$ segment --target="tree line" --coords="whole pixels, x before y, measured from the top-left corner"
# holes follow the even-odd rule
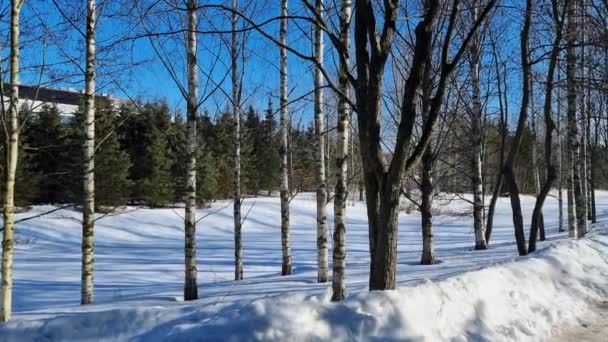
[[[145,205],[151,207],[169,207],[183,202],[185,197],[184,163],[186,146],[186,127],[181,115],[170,110],[165,102],[150,102],[131,104],[121,104],[99,101],[96,110],[95,132],[101,141],[96,147],[95,168],[98,173],[95,184],[96,210],[110,210],[115,207],[129,205]],[[72,114],[61,113],[56,106],[46,104],[35,110],[23,124],[16,180],[15,202],[19,206],[42,204],[59,204],[80,203],[84,194],[78,176],[82,174],[82,149],[80,143],[83,139],[84,115],[82,109]],[[214,201],[232,198],[234,160],[225,157],[231,155],[234,121],[229,109],[212,115],[206,111],[196,117],[199,136],[197,155],[200,161],[197,171],[197,206],[204,207]],[[250,106],[241,115],[242,128],[241,177],[243,195],[250,197],[261,195],[268,196],[277,190],[279,157],[278,148],[278,134],[275,109],[271,102],[262,114]],[[315,142],[312,127],[292,127],[290,134],[290,147],[293,164],[289,171],[293,189],[297,192],[314,190],[314,158],[309,147]],[[21,118],[31,111],[25,106],[21,111]]]

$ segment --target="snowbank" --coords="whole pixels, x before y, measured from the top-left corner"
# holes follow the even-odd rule
[[[99,307],[95,312],[73,312],[45,317],[15,320],[0,328],[0,341],[54,340],[85,340],[105,341],[118,340],[157,341],[165,340],[180,341],[354,341],[365,340],[388,341],[538,341],[558,332],[555,328],[576,324],[579,317],[588,316],[592,305],[608,298],[608,235],[605,230],[593,232],[587,239],[576,241],[559,241],[533,255],[502,263],[435,282],[427,281],[416,286],[404,287],[394,291],[374,292],[361,292],[348,297],[346,301],[336,304],[329,302],[329,292],[319,296],[289,294],[250,301],[239,301],[218,309],[197,303],[176,303],[172,305],[140,306]]]

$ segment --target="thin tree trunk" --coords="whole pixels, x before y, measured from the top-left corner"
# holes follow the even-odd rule
[[[552,118],[553,90],[553,85],[555,70],[557,65],[560,46],[562,38],[563,19],[559,19],[559,13],[557,0],[553,0],[552,4],[554,16],[554,22],[556,25],[556,31],[551,53],[545,88],[545,99],[543,111],[546,129],[545,132],[545,146],[544,146],[546,169],[546,179],[544,185],[539,190],[533,212],[531,226],[528,251],[533,253],[536,248],[536,236],[537,230],[541,229],[541,241],[544,240],[544,228],[542,210],[546,197],[551,189],[557,177],[557,172],[553,163],[552,154],[553,147],[552,140],[552,135],[555,128],[555,124]],[[570,0],[565,0],[565,5],[567,7]]]
[[[3,216],[3,221],[4,227],[3,231],[2,268],[1,273],[2,277],[1,294],[0,322],[6,322],[11,319],[12,307],[12,298],[14,243],[15,217],[14,212],[14,199],[15,179],[18,157],[19,126],[18,119],[18,100],[19,96],[18,92],[19,80],[19,52],[20,12],[23,1],[13,0],[11,4],[10,47],[10,102],[9,115],[7,129],[7,143],[5,175],[5,186]]]
[[[188,5],[187,61],[187,73],[188,87],[187,110],[187,180],[185,218],[185,275],[184,300],[194,300],[198,298],[196,255],[196,173],[197,131],[196,127],[198,102],[197,36],[196,32],[197,28],[197,4],[196,0],[189,0]]]
[[[289,198],[288,142],[288,134],[290,121],[287,106],[287,51],[285,47],[287,32],[287,13],[288,0],[281,0],[280,40],[282,44],[280,48],[280,126],[281,136],[279,152],[280,152],[280,192],[281,214],[281,231],[282,253],[282,275],[290,275],[292,272],[292,263],[290,235]]]
[[[531,118],[532,144],[531,148],[532,158],[532,170],[534,178],[534,192],[537,197],[541,191],[541,182],[540,171],[538,165],[538,135],[536,118],[534,90],[534,84],[532,80],[530,90],[530,106]],[[541,242],[545,240],[544,222],[544,218],[541,207],[540,217],[538,218],[539,222],[536,230],[538,238]],[[537,239],[535,236],[535,241]]]
[[[586,0],[579,1],[580,14],[581,50],[580,76],[582,80],[579,87],[581,94],[580,126],[581,124],[580,140],[581,176],[581,188],[582,194],[581,199],[583,202],[582,204],[583,214],[586,220],[590,219],[589,213],[588,188],[588,163],[589,163],[587,147],[588,147],[588,134],[587,115],[588,108],[587,95],[585,89],[585,78],[588,77],[586,67],[586,62],[587,58],[586,53],[586,19]],[[584,230],[579,232],[583,237],[586,233],[588,228],[588,222],[585,220]]]
[[[561,87],[558,87],[557,104],[557,160],[558,164],[557,168],[558,184],[558,232],[564,232],[563,211],[563,153],[562,135],[561,124],[562,120],[561,107]],[[560,70],[558,67],[558,83],[561,79],[560,74]]]
[[[315,68],[314,78],[315,94],[314,120],[315,126],[316,150],[316,175],[317,231],[317,282],[322,283],[328,281],[328,246],[327,203],[327,184],[325,170],[325,141],[323,109],[324,93],[323,88],[323,76],[320,68]],[[318,64],[323,66],[323,55],[324,51],[323,32],[319,26],[315,24],[314,54]],[[317,13],[323,13],[323,0],[316,0],[315,6]]]
[[[334,197],[334,208],[333,263],[332,286],[333,290],[332,301],[339,301],[345,299],[346,289],[345,283],[346,233],[346,205],[348,198],[348,178],[347,171],[348,167],[349,135],[349,111],[347,100],[343,96],[339,96],[338,103],[337,140],[336,151],[336,181]],[[340,16],[340,37],[341,45],[348,49],[350,45],[349,35],[350,35],[351,0],[342,0]],[[348,80],[347,76],[349,65],[348,52],[340,61],[338,79],[338,86],[342,94],[348,94]]]
[[[500,71],[495,44],[495,43],[492,39],[492,46],[493,44],[495,62],[497,79],[497,86],[499,98],[499,106],[501,117],[500,121],[501,139],[499,163],[499,168],[497,177],[492,196],[488,210],[485,235],[486,243],[489,245],[493,228],[493,222],[495,210],[501,188],[503,184],[503,174],[501,171],[504,160],[506,144],[506,138],[508,134],[508,118],[506,113],[508,113],[508,102],[506,97],[507,89],[506,80],[504,83],[504,90],[501,89],[502,82],[506,77],[506,64],[504,64],[504,69],[503,80],[501,80]],[[503,102],[503,91],[505,95]]]
[[[86,59],[84,104],[85,120],[85,124],[84,128],[85,138],[83,147],[84,151],[83,202],[82,245],[81,304],[91,304],[94,300],[94,226],[95,196],[95,187],[94,183],[95,169],[94,163],[95,159],[95,92],[96,84],[95,61],[95,42],[96,8],[95,0],[87,0]]]
[[[432,206],[433,184],[432,174],[433,162],[434,157],[430,147],[427,147],[422,157],[421,201],[420,205],[423,244],[422,248],[421,265],[430,265],[434,263],[434,241],[432,217]]]
[[[521,206],[519,195],[519,190],[513,169],[513,165],[515,161],[523,136],[523,134],[527,120],[530,99],[531,67],[529,60],[529,38],[531,22],[532,0],[526,0],[526,6],[524,24],[521,36],[520,44],[521,54],[521,62],[523,71],[522,92],[522,99],[518,123],[513,143],[503,170],[505,181],[509,189],[515,237],[519,255],[526,255],[527,251]]]
[[[234,227],[235,259],[235,280],[243,280],[243,257],[241,227],[242,229],[241,208],[241,156],[240,147],[241,143],[240,124],[240,88],[238,76],[238,62],[237,31],[237,14],[233,11],[231,23],[232,24],[231,41],[231,65],[232,87],[232,107],[234,122],[234,190],[233,199],[234,203],[233,207]],[[232,6],[235,11],[237,10],[238,0],[232,0]]]
[[[506,78],[506,64],[504,64],[504,69],[503,79],[501,80],[497,54],[494,40],[492,40],[492,44],[494,51],[494,55],[497,79],[497,85],[499,100],[499,106],[501,118],[500,119],[501,141],[500,149],[499,166],[498,174],[488,210],[485,234],[486,243],[489,245],[493,228],[493,222],[495,210],[499,195],[503,182],[503,174],[501,170],[504,160],[506,144],[505,143],[508,132],[508,118],[506,113],[508,113],[508,102],[506,97],[507,89],[507,85],[505,80],[504,86],[505,90],[501,89],[503,80]],[[505,95],[503,102],[503,91]]]
[[[482,144],[481,123],[482,109],[481,111],[480,81],[479,77],[480,69],[479,56],[480,58],[479,43],[476,36],[469,49],[472,90],[472,107],[471,130],[471,140],[472,154],[470,162],[471,170],[471,181],[473,196],[473,211],[475,242],[475,250],[482,250],[487,248],[484,229],[484,214],[482,162]],[[478,8],[475,6],[473,16],[476,21],[478,14]]]
[[[576,112],[577,101],[575,73],[576,63],[576,58],[574,48],[576,37],[575,18],[575,14],[573,2],[569,2],[567,12],[568,16],[567,43],[567,47],[566,51],[567,57],[567,84],[568,92],[567,96],[568,106],[568,134],[569,164],[571,176],[572,187],[574,202],[573,212],[576,216],[576,237],[583,237],[586,230],[586,220],[581,181],[580,151]]]

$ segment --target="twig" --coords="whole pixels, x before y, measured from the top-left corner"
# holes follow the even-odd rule
[[[68,204],[70,205],[65,205],[48,211],[43,213],[42,213],[32,216],[20,219],[15,221],[15,224],[30,220],[44,216],[67,208],[75,206],[72,204]],[[4,231],[4,227],[0,227],[0,232]]]
[[[248,217],[251,211],[255,205],[257,201],[254,201],[248,210],[245,216],[244,217],[241,222],[241,227],[244,224]]]
[[[94,223],[95,222],[104,218],[125,214],[139,210],[141,208],[136,207],[130,210],[126,210],[121,212],[114,211],[120,207],[117,207],[115,208],[109,212],[102,215],[94,219]]]
[[[232,205],[232,202],[228,202],[225,206],[222,207],[217,209],[217,210],[210,212],[204,215],[197,220],[196,219],[195,224],[200,222],[202,220],[209,216],[213,215],[221,211],[230,206],[231,203]]]

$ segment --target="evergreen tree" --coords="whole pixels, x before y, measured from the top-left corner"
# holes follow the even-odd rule
[[[117,129],[119,121],[118,113],[110,103],[102,106],[98,106],[96,112],[96,137],[98,137],[96,149],[95,160],[96,177],[95,178],[95,188],[96,202],[97,206],[118,206],[127,204],[132,185],[132,181],[128,179],[128,171],[131,166],[131,162],[128,154],[122,150],[118,138]]]
[[[242,133],[241,156],[243,187],[243,192],[250,193],[257,196],[260,186],[260,180],[262,176],[263,162],[263,157],[266,152],[263,149],[262,123],[257,113],[252,106],[250,106],[243,121],[244,125],[244,129]]]
[[[121,149],[118,135],[120,130],[118,124],[122,119],[121,113],[115,108],[113,104],[106,101],[96,101],[96,118],[95,133],[96,137],[95,168],[95,185],[96,207],[126,205],[133,184],[129,178],[129,170],[131,163],[129,154]],[[83,150],[82,150],[84,115],[81,107],[67,125],[67,132],[64,144],[64,152],[62,159],[69,169],[70,180],[66,179],[66,197],[72,201],[81,202],[83,191],[81,182]]]
[[[217,160],[215,156],[215,150],[214,146],[219,145],[219,143],[215,143],[216,137],[215,127],[210,118],[208,112],[205,111],[203,115],[198,120],[199,144],[199,153],[197,157],[197,198],[199,206],[204,206],[209,202],[218,198],[218,177],[219,173],[218,169]]]
[[[171,117],[167,103],[152,102],[144,104],[138,104],[136,109],[131,106],[122,106],[120,116],[128,118],[120,128],[120,144],[130,157],[132,164],[129,170],[129,179],[134,183],[131,194],[131,200],[142,201],[151,206],[164,206],[175,201],[175,181],[172,177],[173,157],[168,138],[171,134],[172,128]]]
[[[277,188],[278,184],[279,157],[278,150],[277,124],[274,118],[274,111],[271,100],[269,99],[268,105],[262,125],[261,132],[261,146],[259,159],[260,161],[260,189],[264,189],[270,191]]]
[[[29,159],[33,171],[38,175],[37,190],[33,200],[37,203],[63,203],[69,200],[65,184],[65,180],[70,177],[69,170],[62,158],[62,152],[66,146],[66,128],[61,115],[56,106],[43,105],[37,113],[32,113],[26,128],[23,132],[22,140],[26,147],[24,162]]]

